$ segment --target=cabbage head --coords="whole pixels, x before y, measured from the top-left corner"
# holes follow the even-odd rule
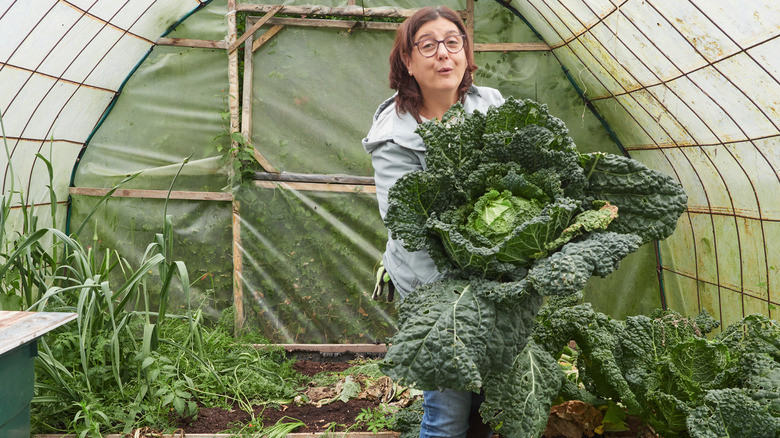
[[[636,236],[640,244],[669,237],[686,206],[687,198],[680,185],[671,178],[629,158],[602,153],[580,154],[562,121],[550,115],[545,106],[529,100],[509,99],[499,107],[493,107],[485,115],[478,112],[468,115],[458,103],[440,120],[423,123],[418,130],[426,145],[427,170],[409,173],[398,180],[389,193],[389,207],[385,222],[395,238],[403,240],[408,250],[427,249],[441,270],[458,279],[475,277],[503,281],[517,281],[524,278],[534,262],[547,257],[574,239],[582,239],[593,233],[609,231]]]

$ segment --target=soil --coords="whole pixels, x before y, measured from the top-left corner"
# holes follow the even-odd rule
[[[314,405],[290,406],[283,410],[270,408],[255,408],[255,418],[262,418],[262,424],[266,426],[274,424],[285,416],[304,422],[306,427],[295,428],[294,433],[309,433],[324,432],[333,422],[337,425],[332,431],[344,431],[347,426],[355,423],[355,418],[364,408],[377,407],[379,402],[364,400],[351,400],[347,403],[337,401],[318,408]],[[179,426],[188,434],[205,433],[218,433],[245,424],[250,423],[251,417],[248,413],[234,406],[233,410],[226,410],[219,408],[202,408],[196,420],[189,424],[183,424]],[[365,429],[354,428],[349,431],[364,431]]]
[[[381,404],[379,400],[361,400],[353,399],[348,402],[337,401],[318,407],[312,403],[299,406],[293,404],[275,408],[262,406],[255,408],[254,413],[255,419],[261,419],[262,425],[267,426],[275,424],[278,420],[287,417],[302,421],[307,426],[297,428],[292,432],[299,433],[313,433],[322,432],[332,426],[332,431],[343,432],[347,426],[354,424],[356,416],[364,409],[377,407]],[[201,408],[196,420],[178,425],[188,434],[203,433],[217,433],[233,428],[235,429],[249,423],[252,418],[250,414],[236,406],[229,410],[218,408]],[[293,367],[299,372],[307,376],[313,376],[322,371],[335,372],[341,372],[354,365],[343,362],[323,362],[304,360],[298,360]],[[349,431],[365,431],[365,429],[353,428]]]
[[[310,377],[315,375],[318,373],[327,371],[330,372],[340,372],[349,368],[354,365],[347,362],[324,362],[308,360],[298,360],[293,366],[295,370],[302,374]]]

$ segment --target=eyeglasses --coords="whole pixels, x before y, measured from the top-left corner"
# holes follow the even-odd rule
[[[426,58],[434,56],[438,51],[439,44],[444,44],[444,46],[449,53],[457,53],[463,49],[464,45],[464,39],[467,35],[451,35],[442,40],[430,39],[425,39],[414,43],[413,45],[417,47],[420,54]]]

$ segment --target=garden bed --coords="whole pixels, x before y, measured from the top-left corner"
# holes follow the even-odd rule
[[[362,423],[356,418],[362,411],[382,409],[382,394],[386,394],[387,386],[378,388],[364,388],[363,394],[346,402],[336,401],[319,406],[313,402],[297,405],[293,403],[276,407],[254,407],[254,418],[261,420],[262,424],[267,425],[298,420],[306,424],[295,429],[294,433],[287,434],[288,438],[301,438],[321,436],[333,433],[345,438],[396,438],[399,432],[386,431],[372,432],[369,425]],[[629,430],[615,432],[591,433],[594,427],[601,423],[601,415],[591,406],[576,401],[556,406],[551,413],[548,433],[542,438],[565,438],[594,437],[615,438],[628,437],[655,438],[654,434],[647,430],[642,430],[642,425],[637,418],[626,418]],[[230,410],[215,408],[201,409],[197,420],[189,423],[180,425],[187,437],[210,437],[219,432],[231,429],[236,430],[237,425],[250,425],[253,416],[237,407]],[[342,362],[351,355],[326,354],[318,360],[301,359],[295,363],[295,369],[305,375],[313,377],[320,373],[329,374],[338,374],[354,366],[355,362]],[[359,378],[363,387],[378,382]],[[311,394],[321,390],[314,385],[306,390]],[[400,405],[408,405],[413,400],[400,401]]]
[[[165,437],[214,438],[237,436],[286,436],[290,438],[310,438],[322,436],[337,436],[341,438],[397,438],[401,433],[387,430],[387,413],[408,406],[421,397],[420,393],[396,386],[385,376],[377,376],[375,358],[381,357],[384,346],[373,346],[368,353],[352,346],[330,346],[328,352],[317,352],[308,347],[285,346],[288,356],[297,359],[293,366],[296,371],[312,379],[306,387],[300,389],[301,396],[286,403],[256,404],[249,410],[246,405],[235,404],[230,408],[200,407],[197,418],[190,420],[178,419],[175,430],[162,432],[146,428],[134,430],[130,435],[108,434],[104,438],[161,438]],[[628,421],[630,430],[618,432],[593,433],[594,427],[601,423],[601,415],[594,407],[577,402],[553,407],[547,433],[543,438],[563,437],[567,438],[602,437],[608,438],[629,437],[651,438],[655,435],[640,431],[642,425],[637,421]],[[276,425],[289,425],[290,430],[278,435],[267,429]],[[34,438],[66,438],[74,435],[39,434]],[[345,397],[346,382],[351,382],[357,389]]]
[[[295,433],[304,433],[343,432],[353,426],[352,432],[366,431],[366,425],[356,425],[356,417],[364,410],[379,408],[382,403],[378,390],[371,394],[366,393],[360,398],[350,399],[346,402],[339,400],[317,406],[317,401],[331,399],[338,395],[335,387],[327,389],[310,385],[305,392],[312,395],[319,393],[319,400],[313,400],[309,397],[309,403],[299,404],[293,403],[277,406],[255,406],[253,410],[254,417],[266,426],[293,419],[302,421],[305,425],[295,429]],[[202,408],[196,420],[178,425],[188,433],[213,433],[236,428],[237,424],[251,425],[253,415],[235,405],[233,409],[209,408]],[[355,365],[354,363],[335,361],[298,360],[293,367],[302,374],[313,377],[319,373],[333,374],[342,372]]]

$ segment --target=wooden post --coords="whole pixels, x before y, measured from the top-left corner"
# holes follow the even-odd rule
[[[245,317],[243,302],[243,258],[241,240],[241,226],[240,205],[239,201],[234,200],[233,205],[232,223],[233,239],[233,262],[234,306],[235,311],[234,328],[236,334],[244,331]]]
[[[253,50],[249,49],[253,46],[254,38],[253,33],[248,35],[245,42],[244,55],[244,65],[243,88],[242,102],[241,111],[242,115],[241,126],[241,131],[245,138],[251,142],[252,128],[252,123],[253,93],[252,89],[253,77]],[[246,22],[246,28],[251,28],[251,18],[247,17]]]
[[[466,29],[468,41],[470,42],[469,47],[473,55],[475,45],[474,38],[474,29],[475,11],[475,7],[474,0],[467,0],[467,8],[466,12],[467,16],[466,21]]]
[[[243,331],[244,327],[243,298],[242,260],[240,230],[240,212],[238,200],[232,200],[233,208],[232,220],[233,240],[233,300],[235,312],[234,327],[236,333]],[[228,50],[228,56],[229,102],[230,120],[231,147],[235,150],[238,145],[232,138],[233,133],[239,132],[239,93],[238,52]],[[227,42],[229,48],[237,41],[237,15],[236,0],[228,0],[227,9],[228,29]],[[231,162],[229,179],[232,187],[235,177]],[[231,160],[236,160],[235,151],[232,155]]]
[[[283,26],[277,24],[272,27],[262,34],[252,45],[252,52],[256,51],[271,38],[284,28]]]

